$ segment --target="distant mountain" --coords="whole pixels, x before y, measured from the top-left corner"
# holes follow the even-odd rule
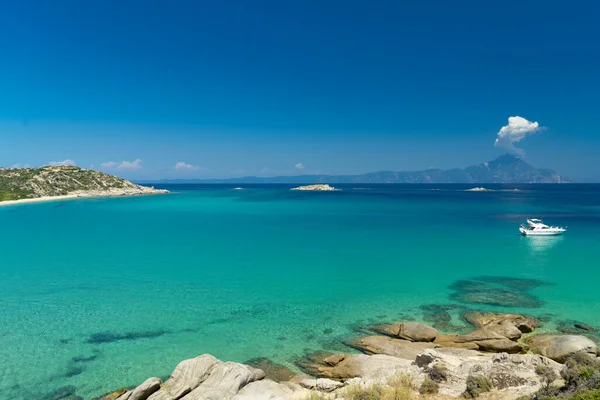
[[[468,167],[464,169],[451,169],[447,170],[431,169],[422,171],[404,172],[382,171],[358,175],[306,175],[267,177],[248,177],[225,179],[186,180],[164,180],[160,182],[168,183],[238,183],[242,184],[279,183],[288,183],[292,184],[305,183],[345,183],[358,184],[391,183],[571,183],[569,179],[550,169],[537,169],[521,159],[507,154],[485,163]]]

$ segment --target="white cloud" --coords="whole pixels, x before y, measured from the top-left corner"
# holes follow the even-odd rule
[[[175,163],[175,170],[178,171],[197,171],[201,168],[199,166],[188,164],[182,161]]]
[[[112,169],[129,171],[138,170],[142,168],[142,159],[137,159],[133,161],[128,161],[116,162],[114,161],[104,162],[100,164],[102,168],[108,169]]]
[[[105,162],[101,163],[101,167],[103,168],[107,168],[109,169],[114,168],[119,165],[119,163],[112,161],[108,162]]]
[[[9,168],[15,169],[24,168],[33,168],[33,166],[29,164],[24,164],[18,163],[13,165]]]
[[[304,164],[300,162],[296,164],[295,167],[298,170],[302,170],[306,167],[303,165]]]
[[[48,163],[49,166],[75,166],[76,164],[76,162],[70,159],[66,159],[62,161],[53,161]]]
[[[540,127],[538,122],[532,122],[520,116],[512,116],[508,118],[508,125],[502,127],[498,133],[498,136],[494,143],[494,146],[505,150],[512,154],[523,156],[524,154],[524,150],[520,148],[515,147],[514,144],[519,142],[524,139],[527,135],[532,134],[544,129],[545,128]]]
[[[127,161],[123,161],[117,166],[117,170],[137,170],[142,168],[142,164],[141,166],[142,161],[141,159],[137,159],[132,162]]]

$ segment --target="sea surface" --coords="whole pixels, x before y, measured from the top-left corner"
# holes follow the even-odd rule
[[[179,361],[205,353],[236,363],[263,356],[294,369],[296,360],[312,350],[353,351],[344,345],[371,324],[404,320],[425,321],[447,331],[469,330],[459,315],[467,309],[520,312],[539,317],[549,332],[575,319],[600,328],[600,185],[488,185],[492,192],[469,192],[466,185],[342,185],[339,192],[291,192],[288,185],[246,185],[242,191],[226,185],[156,185],[174,191],[171,195],[129,198],[82,199],[0,207],[0,399],[52,399],[56,390],[89,398],[123,387],[138,384],[150,376],[167,377]],[[560,238],[522,238],[516,228],[528,217],[542,217],[548,224],[568,226],[568,232]]]

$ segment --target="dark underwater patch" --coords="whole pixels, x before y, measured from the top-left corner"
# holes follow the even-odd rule
[[[452,323],[453,318],[450,311],[456,311],[460,310],[464,312],[468,309],[464,306],[451,304],[430,304],[428,305],[423,305],[420,307],[423,311],[423,320],[431,324],[433,327],[442,332],[455,333],[460,333],[465,330],[465,326]]]
[[[78,356],[72,357],[71,362],[76,363],[83,363],[90,362],[94,360],[98,357],[98,354],[94,354],[96,355],[88,356],[89,357],[83,356]]]
[[[107,332],[97,333],[93,334],[88,338],[87,343],[98,344],[109,343],[126,340],[149,339],[156,338],[168,333],[163,330],[158,330],[156,331],[143,331],[135,332],[117,333]]]
[[[549,284],[538,280],[506,277],[500,277],[484,276],[482,277],[476,277],[469,280],[456,280],[449,288],[454,292],[449,295],[451,300],[469,304],[494,306],[503,307],[536,308],[540,307],[545,303],[540,298],[528,292],[540,286]]]
[[[583,335],[590,337],[598,337],[598,329],[594,327],[579,321],[573,320],[564,320],[557,322],[557,330],[562,333],[566,334]]]
[[[491,276],[482,276],[474,279],[475,280],[487,283],[497,284],[502,285],[510,289],[521,291],[527,291],[535,289],[538,287],[551,285],[551,284],[540,280],[532,279]]]
[[[67,385],[69,386],[64,386],[60,388],[46,394],[41,397],[40,400],[61,400],[69,398],[75,398],[76,394],[76,387],[71,385]]]
[[[79,375],[85,371],[85,367],[80,365],[72,364],[68,367],[66,374],[65,372],[65,377],[68,378]]]

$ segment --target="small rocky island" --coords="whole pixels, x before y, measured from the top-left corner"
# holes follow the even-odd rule
[[[94,170],[88,170],[74,166],[47,166],[38,168],[0,168],[0,205],[18,202],[24,202],[41,201],[62,198],[93,197],[146,195],[168,193],[168,191],[138,185],[121,178]]]
[[[251,360],[244,364],[221,361],[208,354],[182,361],[165,381],[157,377],[151,377],[136,387],[121,389],[103,396],[98,400],[218,400],[291,400],[424,399],[478,398],[483,399],[595,399],[600,392],[600,361],[597,357],[598,348],[595,342],[585,335],[534,334],[540,322],[532,317],[520,315],[489,312],[467,311],[461,317],[473,327],[467,334],[442,334],[432,326],[410,321],[364,327],[363,335],[344,343],[361,353],[331,353],[320,351],[309,353],[295,362],[305,374],[297,374],[283,366],[266,359]],[[594,328],[576,322],[571,331],[591,333]]]
[[[327,184],[315,184],[311,185],[301,186],[294,188],[293,188],[289,190],[306,191],[339,191],[340,189],[335,188]]]

